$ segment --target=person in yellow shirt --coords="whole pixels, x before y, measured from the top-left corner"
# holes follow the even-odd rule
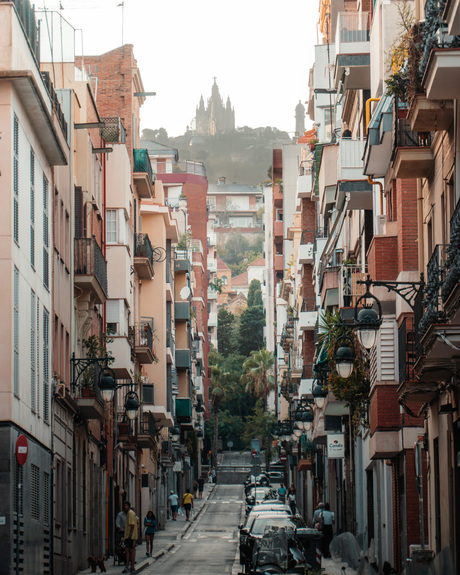
[[[186,513],[186,521],[190,521],[190,512],[194,505],[193,506],[193,501],[194,499],[192,494],[188,488],[187,488],[183,496],[183,505],[185,509]]]
[[[136,515],[132,509],[129,502],[125,500],[123,507],[126,517],[124,537],[124,541],[126,552],[126,566],[122,573],[135,573],[136,542],[138,537],[138,523]]]

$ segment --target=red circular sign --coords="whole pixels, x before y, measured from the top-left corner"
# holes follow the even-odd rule
[[[287,457],[286,455],[281,455],[280,457],[280,461],[282,462],[286,462],[288,458]]]
[[[15,451],[17,460],[20,466],[24,465],[27,459],[28,453],[28,442],[26,436],[21,434],[17,438]]]

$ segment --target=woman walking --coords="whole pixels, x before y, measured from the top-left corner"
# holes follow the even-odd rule
[[[329,503],[325,503],[324,509],[322,513],[323,519],[323,529],[322,527],[323,535],[323,556],[326,558],[331,557],[329,547],[331,541],[333,537],[333,525],[335,522],[335,516],[334,512],[331,512]]]
[[[156,518],[153,511],[149,510],[144,520],[145,533],[146,547],[146,557],[152,557],[152,552],[154,536],[156,528]]]
[[[288,501],[291,511],[292,515],[295,515],[297,510],[296,505],[296,491],[294,485],[291,485],[288,492]]]

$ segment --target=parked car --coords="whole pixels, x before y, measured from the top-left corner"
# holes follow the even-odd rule
[[[280,513],[268,514],[263,513],[255,516],[253,520],[240,530],[240,561],[244,568],[246,574],[254,569],[253,558],[253,553],[256,540],[261,539],[269,533],[280,532],[285,533],[289,542],[296,547],[301,547],[296,535],[296,529],[301,526],[302,521],[297,518]]]
[[[269,487],[257,486],[250,490],[246,497],[246,512],[253,507],[263,502],[268,501],[272,501],[276,500],[276,492]]]
[[[284,482],[284,472],[280,471],[270,471],[268,472],[268,476],[269,478],[271,483],[279,483]]]

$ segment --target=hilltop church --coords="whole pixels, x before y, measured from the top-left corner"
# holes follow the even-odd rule
[[[225,107],[216,82],[216,78],[214,78],[214,84],[212,88],[212,94],[208,101],[207,107],[205,108],[203,96],[201,96],[200,103],[196,110],[195,122],[196,128],[195,130],[197,134],[205,136],[213,136],[235,131],[235,114],[229,96]]]

